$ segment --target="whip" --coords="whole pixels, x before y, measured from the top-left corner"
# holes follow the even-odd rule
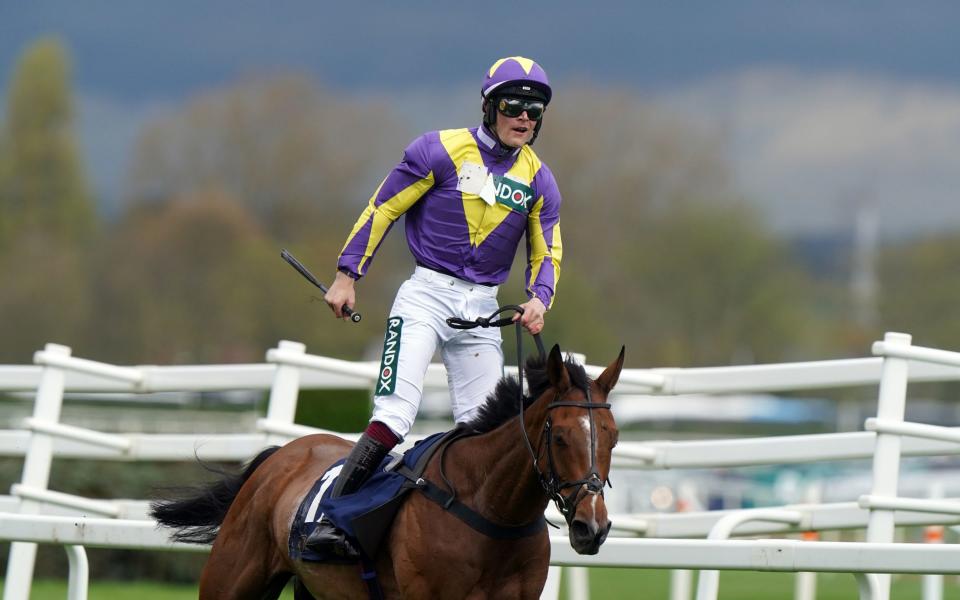
[[[283,249],[281,252],[281,257],[311,283],[318,288],[325,294],[328,292],[328,288],[323,284],[301,263],[287,250]],[[354,311],[346,305],[341,307],[342,313],[348,316],[352,322],[356,323],[361,321],[362,317],[360,313]]]

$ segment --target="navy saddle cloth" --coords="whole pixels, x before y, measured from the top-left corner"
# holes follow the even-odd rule
[[[435,434],[418,442],[401,457],[396,454],[389,454],[381,463],[376,471],[357,492],[334,499],[329,498],[334,483],[342,468],[344,459],[334,463],[316,482],[301,503],[291,528],[289,539],[289,555],[296,560],[319,562],[343,561],[338,557],[325,555],[304,547],[304,542],[322,518],[326,518],[347,535],[367,557],[374,557],[382,539],[406,495],[415,485],[396,470],[402,465],[413,471],[418,463],[448,432]]]

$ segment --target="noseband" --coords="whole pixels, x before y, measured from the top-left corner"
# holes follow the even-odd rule
[[[548,468],[546,474],[541,470],[539,464],[540,454],[534,450],[526,430],[524,416],[522,331],[520,321],[516,321],[516,340],[518,357],[519,401],[520,424],[523,438],[532,459],[532,464],[541,485],[569,525],[574,517],[578,503],[589,494],[597,494],[604,497],[604,485],[612,486],[609,477],[602,480],[596,466],[597,440],[593,411],[597,409],[611,409],[611,403],[593,403],[589,383],[583,389],[587,401],[563,401],[559,392],[547,407],[548,415],[541,433],[541,440],[545,439]],[[552,449],[552,418],[549,411],[562,407],[570,407],[586,409],[589,421],[590,435],[590,457],[591,463],[588,471],[583,478],[573,481],[562,481],[557,474]],[[513,323],[511,318],[494,319],[499,315],[507,311],[524,312],[520,306],[506,304],[488,317],[481,317],[473,321],[468,321],[453,317],[446,320],[451,327],[458,329],[468,329],[474,327],[501,327]],[[533,334],[541,358],[546,354],[540,334]],[[569,488],[574,488],[566,495],[562,492]],[[580,493],[585,486],[587,493]]]
[[[545,474],[539,467],[540,454],[534,451],[525,427],[523,401],[521,396],[520,409],[520,421],[524,439],[533,462],[534,469],[537,473],[540,483],[569,525],[574,517],[578,503],[589,494],[598,494],[603,497],[604,485],[612,485],[608,478],[602,480],[596,466],[597,446],[597,439],[593,413],[595,409],[611,409],[610,403],[593,403],[588,384],[584,389],[587,401],[583,402],[562,400],[559,393],[547,407],[548,415],[541,433],[541,440],[545,440],[548,469]],[[589,420],[590,438],[590,468],[583,478],[572,481],[562,481],[557,474],[552,449],[552,418],[548,412],[561,407],[572,407],[585,409]],[[569,488],[573,489],[567,494],[562,493]],[[586,493],[580,493],[585,486]]]

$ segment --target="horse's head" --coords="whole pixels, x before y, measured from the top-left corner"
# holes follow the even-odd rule
[[[540,441],[540,457],[538,463],[545,487],[568,522],[570,544],[579,554],[596,554],[600,546],[605,540],[611,526],[604,500],[604,486],[608,481],[612,450],[618,439],[618,430],[607,401],[607,396],[618,380],[624,362],[624,349],[596,380],[586,378],[582,383],[572,380],[558,346],[554,345],[546,364],[553,398],[548,407],[548,414]]]

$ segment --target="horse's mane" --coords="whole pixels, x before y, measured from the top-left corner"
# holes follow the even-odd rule
[[[480,408],[475,418],[465,425],[467,429],[480,433],[491,431],[520,413],[517,399],[520,394],[518,378],[512,377],[503,377],[498,383],[494,391]],[[527,360],[524,369],[530,395],[523,398],[524,409],[551,387],[546,367],[546,356],[533,356]],[[564,363],[574,387],[585,389],[589,386],[589,380],[583,367],[569,358]]]

